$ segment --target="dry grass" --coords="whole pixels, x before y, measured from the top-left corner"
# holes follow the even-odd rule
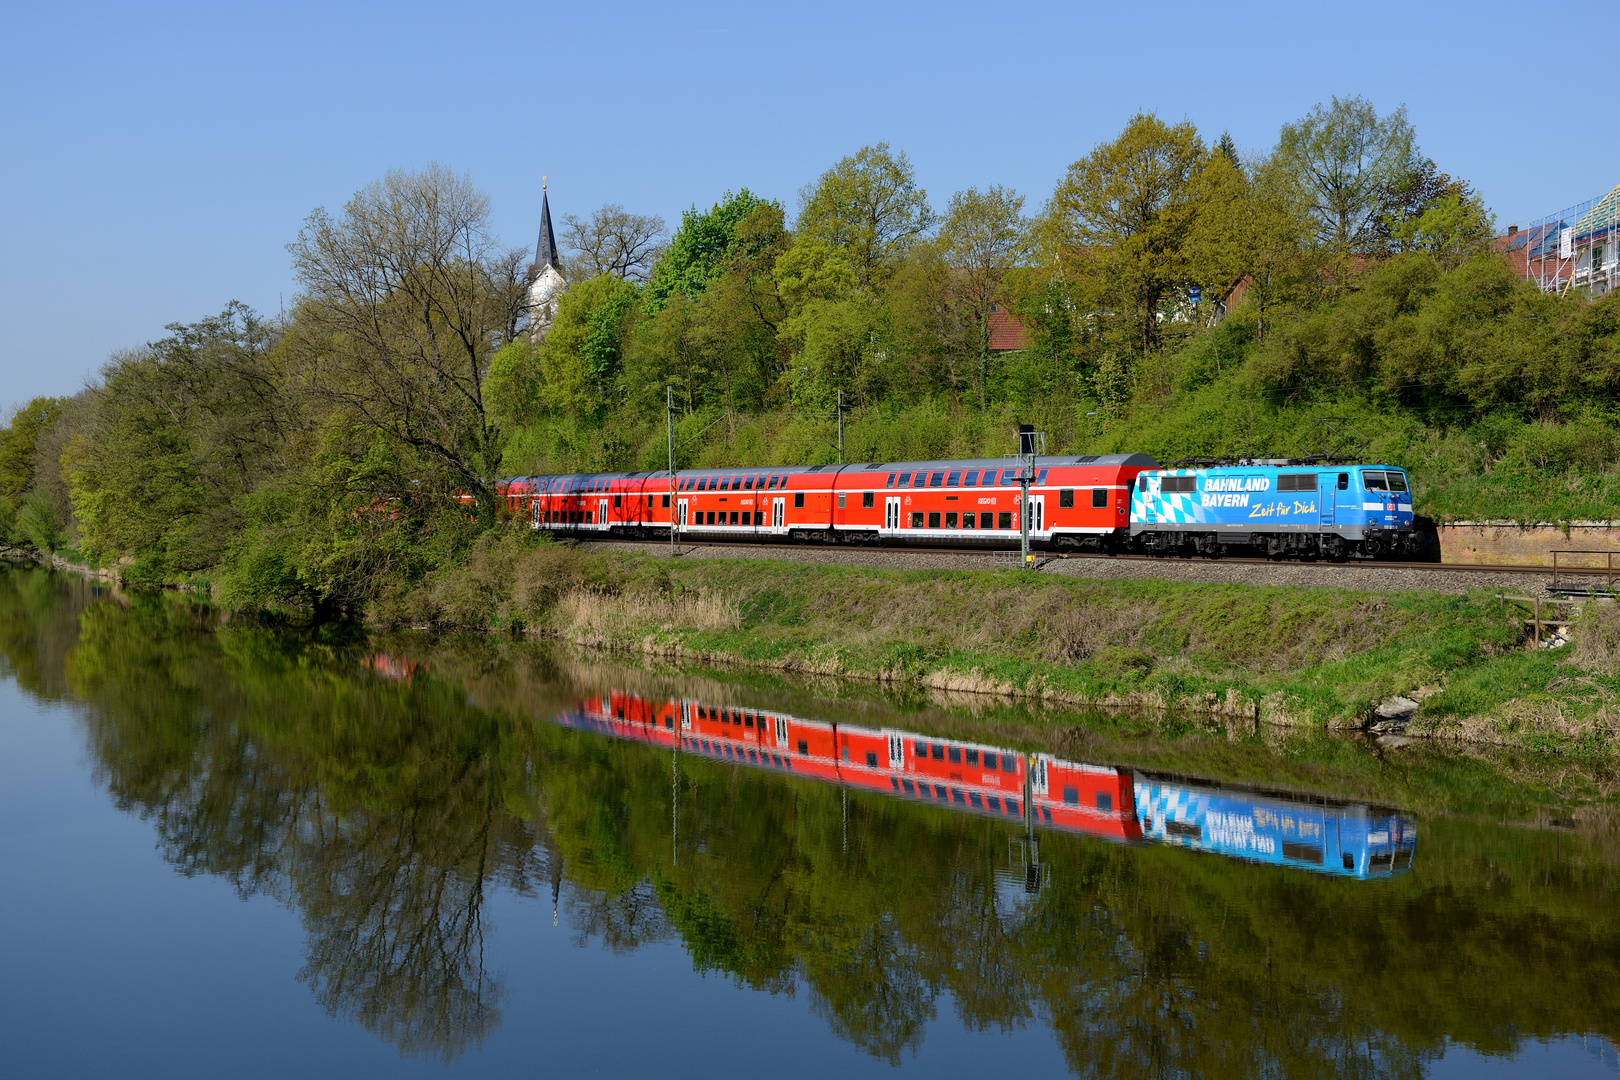
[[[1584,604],[1572,627],[1573,635],[1572,657],[1577,664],[1594,674],[1605,677],[1613,677],[1620,673],[1620,604],[1608,602],[1592,601]]]
[[[566,593],[558,600],[551,618],[552,626],[565,638],[576,643],[600,647],[625,646],[653,633],[668,633],[679,630],[722,631],[740,628],[742,620],[739,606],[735,597],[704,591],[657,594],[640,592],[606,593],[585,589],[575,589]]]

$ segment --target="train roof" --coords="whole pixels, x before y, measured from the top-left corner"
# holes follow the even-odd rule
[[[680,476],[815,475],[832,475],[857,473],[971,469],[976,468],[1017,468],[1023,459],[1015,457],[976,459],[938,459],[930,460],[784,466],[754,466],[681,469]],[[1036,469],[1077,466],[1158,468],[1158,463],[1150,454],[1132,454],[1040,456],[1035,459]],[[547,483],[557,481],[607,481],[668,478],[667,470],[645,472],[571,473],[508,477],[506,483]]]

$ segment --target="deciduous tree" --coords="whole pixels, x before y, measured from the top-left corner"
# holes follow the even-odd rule
[[[844,158],[801,192],[801,205],[796,227],[800,234],[846,250],[858,285],[865,287],[881,284],[894,270],[908,248],[935,224],[935,216],[928,203],[926,191],[917,185],[914,170],[905,152],[893,153],[884,141]]]

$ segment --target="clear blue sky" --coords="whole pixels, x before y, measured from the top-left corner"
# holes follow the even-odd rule
[[[840,4],[416,4],[8,5],[1,47],[0,200],[7,209],[0,272],[0,405],[78,390],[114,350],[162,337],[165,323],[203,318],[235,298],[272,313],[295,291],[285,247],[313,207],[334,208],[389,168],[446,162],[491,194],[499,235],[512,246],[534,244],[542,174],[549,174],[555,215],[614,202],[669,219],[743,185],[794,206],[798,189],[839,157],[880,139],[908,152],[935,205],[967,185],[1011,184],[1038,207],[1068,164],[1117,132],[1138,109],[1195,122],[1210,140],[1227,128],[1246,151],[1271,147],[1281,125],[1334,95],[1365,94],[1384,112],[1406,103],[1425,153],[1481,190],[1503,227],[1603,193],[1620,181],[1620,139],[1605,89],[1620,6],[1532,4]]]

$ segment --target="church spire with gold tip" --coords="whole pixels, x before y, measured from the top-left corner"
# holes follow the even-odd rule
[[[538,269],[548,266],[559,269],[556,259],[556,246],[546,190],[546,178],[543,176],[543,187],[540,231],[533,265]]]

